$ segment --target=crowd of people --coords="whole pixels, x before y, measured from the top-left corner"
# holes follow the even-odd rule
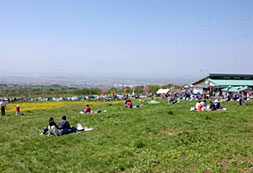
[[[191,89],[186,89],[176,92],[171,92],[161,97],[168,99],[168,104],[174,104],[179,103],[183,100],[193,101],[197,101],[196,105],[189,110],[192,111],[214,111],[218,110],[223,111],[227,110],[221,106],[221,102],[238,101],[239,105],[246,105],[248,100],[253,96],[253,92],[240,92],[234,93],[217,91],[213,93],[207,93],[199,94],[201,93],[194,94]],[[67,116],[62,116],[62,118],[57,125],[53,118],[49,118],[49,124],[44,129],[41,135],[45,135],[46,134],[54,136],[59,136],[68,134],[73,133],[84,130],[81,124],[78,124],[77,127],[71,126],[67,120]],[[1,113],[2,116],[5,116],[7,107],[6,102],[10,102],[13,103],[17,101],[28,101],[24,99],[20,100],[21,99],[0,99]],[[139,104],[133,105],[133,102],[128,98],[123,98],[124,102],[124,106],[129,109],[133,109],[145,106],[143,104]],[[99,110],[95,111],[91,110],[91,106],[87,104],[80,113],[83,114],[94,114],[104,112],[108,112],[105,110],[103,111]],[[16,115],[25,115],[21,111],[20,105],[19,104],[15,106],[16,111]],[[148,103],[157,104],[161,102],[154,100],[151,99]],[[29,101],[35,101],[38,99],[29,99]],[[147,102],[146,97],[144,97],[144,102]],[[135,97],[131,97],[132,99],[136,99]],[[77,100],[74,97],[73,100]],[[81,98],[77,98],[78,101]],[[39,101],[44,101],[43,99]]]
[[[217,99],[215,99],[214,103],[211,101],[210,100],[208,105],[206,100],[200,101],[200,100],[196,103],[195,107],[193,107],[189,110],[192,111],[208,111],[221,110],[225,111],[226,109],[227,108],[222,108],[221,105],[220,101]]]
[[[237,101],[241,98],[245,99],[243,100],[247,100],[252,97],[253,97],[253,91],[247,91],[231,92],[223,91],[219,89],[215,90],[217,91],[212,91],[212,92],[207,90],[202,93],[194,93],[192,89],[190,88],[188,89],[179,89],[174,91],[170,91],[169,93],[165,95],[165,98],[174,99],[187,100],[191,101],[198,100],[202,100],[207,99],[214,100],[218,98],[219,99],[223,101]]]
[[[239,105],[246,104],[248,99],[252,97],[253,97],[253,91],[251,90],[246,92],[246,91],[239,92],[235,93],[226,91],[225,92],[220,89],[216,89],[215,91],[211,91],[207,90],[202,93],[194,93],[192,88],[182,88],[180,89],[171,90],[171,91],[165,95],[151,93],[145,94],[139,95],[141,94],[116,94],[112,96],[113,95],[98,95],[82,96],[60,97],[25,97],[27,98],[21,97],[12,97],[14,98],[1,97],[0,100],[4,100],[7,103],[21,102],[36,101],[79,101],[98,100],[103,101],[103,100],[107,101],[112,100],[118,100],[143,99],[156,97],[157,98],[161,97],[164,98],[168,99],[168,103],[171,104],[179,103],[181,99],[182,100],[187,100],[189,101],[209,99],[212,100],[218,99],[221,101],[239,101]]]
[[[129,99],[127,98],[137,99],[141,97],[138,93],[138,96],[137,94],[133,95],[127,94],[121,95],[123,94],[116,94],[114,95],[98,95],[80,96],[61,97],[0,97],[0,100],[3,100],[8,103],[23,102],[43,101],[87,101],[92,100],[107,101],[111,101]]]

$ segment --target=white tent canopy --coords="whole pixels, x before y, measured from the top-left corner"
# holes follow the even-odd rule
[[[160,89],[155,93],[160,94],[165,94],[169,93],[170,89]]]

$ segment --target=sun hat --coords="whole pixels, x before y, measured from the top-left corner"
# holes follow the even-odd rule
[[[84,129],[82,125],[80,124],[82,123],[78,123],[77,126],[77,130],[79,131],[83,131]]]

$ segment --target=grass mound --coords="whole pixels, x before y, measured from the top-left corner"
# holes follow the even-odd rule
[[[234,102],[221,104],[228,109],[227,111],[201,112],[190,112],[189,108],[194,106],[196,102],[184,102],[174,105],[168,105],[165,100],[156,105],[152,105],[145,103],[144,107],[135,109],[129,109],[125,108],[123,102],[96,102],[48,102],[20,103],[21,110],[26,116],[14,116],[15,104],[8,104],[8,111],[6,117],[0,117],[0,172],[139,172],[162,172],[187,171],[202,172],[206,171],[219,172],[231,171],[240,172],[248,172],[253,171],[253,102],[251,101],[248,106],[239,106]],[[57,123],[62,115],[66,115],[70,123],[75,126],[80,122],[83,126],[95,128],[93,131],[67,135],[59,137],[40,136],[43,127],[47,125],[49,116],[54,118]],[[86,115],[82,115],[78,112],[87,104],[91,105],[93,110],[106,110],[109,112],[105,113]]]

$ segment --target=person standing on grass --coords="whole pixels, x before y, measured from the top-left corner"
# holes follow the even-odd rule
[[[3,99],[0,103],[1,109],[1,115],[4,116],[5,116],[5,111],[7,108],[7,107],[4,100]]]
[[[242,93],[240,91],[238,95],[239,101],[239,105],[242,105]]]
[[[246,107],[247,101],[247,92],[244,92],[243,95],[243,102]]]
[[[20,106],[18,104],[16,107],[16,115],[20,115]]]

